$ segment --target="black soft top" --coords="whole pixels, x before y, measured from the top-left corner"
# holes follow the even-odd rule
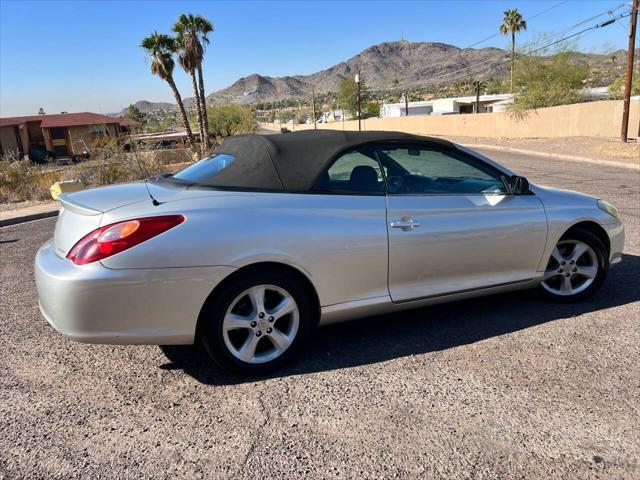
[[[235,160],[221,171],[198,183],[204,186],[228,188],[239,188],[290,191],[304,191],[309,190],[322,171],[326,169],[339,152],[367,143],[379,141],[414,141],[434,143],[449,147],[454,146],[449,141],[399,132],[377,131],[355,132],[331,130],[309,130],[306,131],[267,135],[240,135],[228,137],[215,149],[215,153],[222,153],[235,156]]]

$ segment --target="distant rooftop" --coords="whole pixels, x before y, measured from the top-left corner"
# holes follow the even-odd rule
[[[79,112],[77,113],[65,113],[55,114],[35,115],[16,117],[10,117],[0,118],[0,127],[15,126],[23,124],[27,122],[40,122],[40,128],[65,127],[69,127],[73,126],[117,123],[122,126],[127,126],[134,125],[136,122],[121,118],[88,112]]]

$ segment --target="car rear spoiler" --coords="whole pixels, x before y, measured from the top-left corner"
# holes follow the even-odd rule
[[[64,208],[79,214],[89,216],[100,215],[104,213],[104,212],[89,207],[69,198],[67,194],[61,194],[58,199]]]

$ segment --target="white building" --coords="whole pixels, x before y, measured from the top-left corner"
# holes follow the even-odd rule
[[[407,116],[406,109],[407,105],[403,102],[397,103],[385,103],[381,106],[380,115],[383,118]],[[432,113],[433,109],[432,101],[416,101],[408,103],[408,116],[417,115],[427,115]]]
[[[580,93],[590,100],[603,100],[611,98],[611,93],[609,91],[609,87],[587,87],[580,90]]]
[[[435,99],[427,101],[421,101],[409,102],[407,106],[404,102],[383,104],[381,108],[381,117],[385,118],[417,115],[440,115],[466,113],[473,113],[476,100],[476,96],[459,97]],[[480,112],[487,112],[504,111],[507,105],[513,102],[513,94],[493,94],[491,95],[480,95]]]
[[[334,110],[326,111],[322,113],[317,123],[328,123],[350,119],[348,112],[342,109],[336,109]]]

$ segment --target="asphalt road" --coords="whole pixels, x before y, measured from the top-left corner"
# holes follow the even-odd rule
[[[297,364],[267,379],[244,379],[230,376],[210,366],[201,352],[188,346],[178,348],[101,346],[77,344],[55,333],[39,315],[31,263],[37,248],[53,234],[54,218],[0,229],[0,478],[303,478],[640,478],[640,174],[636,171],[498,153],[491,155],[537,183],[580,190],[604,198],[618,206],[628,231],[624,261],[613,268],[605,288],[591,301],[577,305],[553,305],[528,292],[502,295],[352,322],[320,329]]]

